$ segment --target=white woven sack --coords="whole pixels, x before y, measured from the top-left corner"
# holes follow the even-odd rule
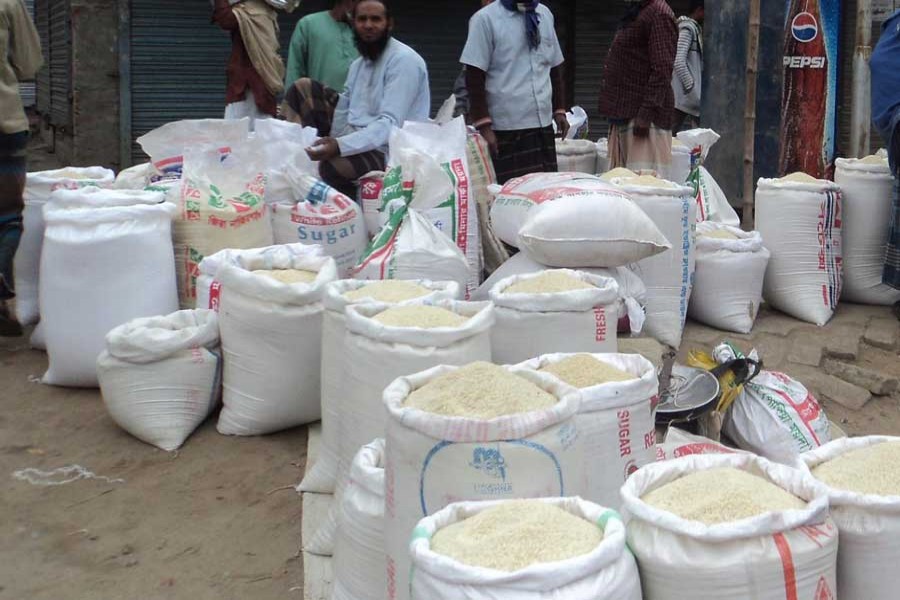
[[[686,184],[691,172],[691,149],[676,139],[673,139],[672,150],[672,161],[668,168],[668,172],[664,175],[667,180],[681,184]]]
[[[770,254],[758,232],[745,232],[738,228],[707,221],[697,224],[696,253],[696,264],[693,289],[688,309],[689,316],[699,322],[717,329],[741,333],[750,333],[762,302],[763,283]],[[713,238],[702,235],[722,229],[737,236],[737,240]]]
[[[896,569],[900,558],[900,545],[896,542],[900,536],[900,496],[882,496],[857,493],[833,488],[817,480],[828,495],[831,507],[831,514],[838,528],[840,539],[838,554],[838,598],[884,600],[895,598],[900,588],[900,572]],[[867,437],[839,439],[801,456],[803,465],[811,470],[850,451],[888,442],[899,443],[900,438],[885,436],[865,436]]]
[[[879,163],[869,163],[856,159],[840,159],[836,160],[835,183],[841,187],[843,224],[842,230],[843,280],[842,300],[866,304],[887,305],[900,301],[900,292],[881,283],[884,264],[885,246],[889,237],[893,187],[894,181],[887,160],[883,160]]]
[[[386,584],[386,561],[384,551],[384,493],[385,489],[384,466],[384,439],[377,439],[360,449],[353,460],[349,484],[340,503],[339,523],[333,561],[334,574],[332,600],[383,600]]]
[[[523,249],[535,260],[547,265],[561,267],[612,267],[621,266],[662,252],[671,247],[649,217],[626,195],[592,175],[573,173],[537,173],[514,179],[506,183],[497,195],[491,210],[491,220],[495,231],[504,242]]]
[[[503,502],[462,502],[452,504],[433,515],[422,519],[416,528],[410,548],[413,564],[411,597],[415,600],[456,600],[462,598],[472,600],[642,600],[640,580],[634,558],[626,546],[624,525],[618,514],[609,509],[578,498],[546,498],[540,500],[560,508],[601,528],[604,534],[601,543],[590,553],[563,561],[538,564],[510,573],[465,564],[430,550],[431,539],[438,531],[499,505]]]
[[[338,467],[340,420],[345,413],[343,408],[346,356],[346,323],[344,314],[346,307],[352,304],[375,302],[371,297],[352,302],[343,295],[366,286],[372,282],[355,280],[340,280],[326,286],[323,295],[324,314],[322,332],[322,359],[321,382],[322,432],[318,457],[298,487],[298,491],[320,493],[334,493]],[[445,299],[451,300],[460,298],[460,285],[454,282],[434,282],[427,280],[417,280],[413,282],[431,291],[427,295],[398,304],[412,304]]]
[[[656,450],[656,461],[663,461],[692,455],[745,453],[744,451],[731,448],[709,438],[687,432],[674,427],[669,427],[662,442],[657,441]]]
[[[780,372],[761,370],[757,377],[745,384],[744,388],[727,412],[723,430],[739,447],[784,464],[794,464],[799,455],[831,441],[831,425],[823,408],[802,383]],[[713,357],[721,364],[745,356],[731,345],[727,343],[715,347]],[[753,350],[748,358],[759,360],[758,354]]]
[[[19,246],[14,259],[14,275],[16,287],[16,319],[23,325],[31,324],[39,320],[39,278],[41,254],[44,236],[43,206],[49,201],[53,191],[60,189],[74,190],[89,187],[110,187],[114,181],[113,171],[101,167],[79,168],[70,167],[56,170],[28,173],[23,195],[25,205],[23,213],[23,230]]]
[[[113,188],[118,189],[128,189],[141,190],[147,187],[152,166],[149,162],[132,166],[119,172],[116,176]]]
[[[618,510],[621,503],[619,489],[631,473],[656,460],[655,408],[658,403],[658,377],[655,366],[640,355],[595,353],[593,357],[635,376],[633,381],[611,382],[580,389],[582,400],[577,418],[579,434],[584,437],[585,451],[588,458],[585,462],[585,499]],[[573,356],[573,354],[548,354],[517,365],[516,369],[539,370]]]
[[[558,172],[584,173],[592,175],[597,174],[597,148],[595,143],[585,139],[556,139],[556,146]]]
[[[43,208],[46,227],[41,263],[40,294],[43,324],[50,364],[42,382],[49,384],[82,387],[98,386],[96,366],[97,357],[104,348],[106,334],[115,327],[136,318],[171,313],[177,309],[171,236],[174,205],[162,202],[162,194],[140,191],[146,203],[129,206],[107,206],[91,208],[57,207],[52,201]]]
[[[608,138],[601,138],[596,142],[597,158],[597,169],[596,173],[600,175],[607,172],[609,168]]]
[[[835,597],[838,532],[828,513],[828,499],[807,473],[748,454],[718,455],[710,454],[680,458],[648,465],[631,476],[621,490],[628,545],[638,561],[644,600],[679,600],[709,598],[752,598],[756,600],[783,600],[790,598],[816,600]],[[726,467],[741,469],[764,478],[807,502],[804,509],[765,513],[755,517],[713,525],[684,519],[643,502],[641,498],[652,490],[681,477],[702,470]]]
[[[321,417],[320,390],[322,306],[321,299],[324,286],[337,278],[336,267],[332,258],[321,255],[319,248],[292,244],[264,254],[254,251],[234,253],[236,264],[227,262],[220,268],[218,279],[223,283],[219,316],[224,362],[223,407],[216,427],[224,435],[261,435],[316,421]],[[251,270],[296,269],[318,272],[313,283],[284,284]]]
[[[349,300],[343,295],[368,285],[372,282],[355,280],[340,280],[327,285],[323,294],[324,313],[322,331],[322,358],[321,381],[322,433],[318,457],[297,489],[302,492],[333,493],[335,489],[338,465],[340,419],[344,413],[343,407],[346,355],[346,328],[344,312],[347,306],[358,303],[373,303],[374,299],[366,298],[356,301]],[[445,299],[451,300],[460,298],[460,285],[454,282],[434,282],[427,280],[417,280],[413,282],[431,291],[427,295],[398,304],[412,304]]]
[[[696,205],[690,188],[682,186],[668,187],[637,185],[627,179],[613,179],[614,183],[631,196],[635,202],[653,221],[671,244],[671,249],[665,253],[642,260],[633,268],[647,287],[646,318],[644,332],[661,342],[675,348],[680,345],[692,288],[695,265],[695,235]]]
[[[114,329],[106,335],[106,349],[97,360],[97,372],[103,399],[111,418],[120,426],[138,439],[167,451],[177,450],[191,434],[212,412],[219,400],[221,380],[218,322],[215,312],[206,310],[176,312],[166,316],[136,319]]]
[[[300,243],[310,245],[320,245],[325,253],[336,260],[339,277],[346,277],[365,249],[367,240],[362,212],[354,201],[321,181],[307,175],[298,175],[292,178],[293,201],[271,204],[274,239],[276,244]]]
[[[710,149],[721,137],[713,130],[700,128],[677,133],[677,139],[688,148],[690,156],[690,171],[687,183],[696,189],[697,215],[698,222],[709,221],[720,222],[736,227],[740,226],[740,219],[721,188],[704,165]],[[679,184],[687,181],[679,179]]]
[[[492,332],[492,343],[495,362],[502,364],[513,364],[544,354],[556,352],[613,352],[617,351],[618,287],[614,279],[589,274],[581,271],[560,270],[593,286],[596,288],[539,294],[505,293],[506,289],[519,282],[539,277],[540,273],[514,276],[501,280],[491,289],[490,297],[495,306],[496,322]]]
[[[840,187],[833,183],[822,180],[812,183],[760,178],[757,186],[756,203],[756,226],[771,253],[764,284],[764,296],[767,302],[779,310],[799,319],[823,326],[831,319],[841,294],[842,282],[842,204]]]
[[[646,300],[646,288],[640,278],[627,267],[607,268],[580,268],[579,271],[614,279],[619,287],[619,299],[617,304],[618,322],[618,333],[640,334],[644,321],[644,312],[643,305]],[[476,290],[471,299],[477,301],[490,299],[490,291],[498,282],[511,276],[538,273],[552,269],[533,260],[521,251],[508,259]]]
[[[185,159],[184,154],[187,149],[198,148],[209,148],[218,150],[221,155],[226,155],[234,148],[247,140],[249,128],[249,118],[228,120],[224,119],[203,119],[174,121],[165,124],[143,135],[136,140],[143,150],[151,159],[152,169],[150,173],[150,184],[167,181],[179,181],[182,176]]]
[[[409,394],[442,374],[452,371],[457,367],[442,366],[396,380],[385,390],[384,401],[389,413],[386,442],[385,475],[385,548],[388,559],[387,576],[389,600],[409,599],[409,539],[418,521],[455,501],[578,496],[585,492],[582,480],[584,453],[575,416],[579,408],[580,396],[577,391],[544,374],[526,371],[520,375],[561,400],[549,409],[485,420],[436,415],[403,405]]]

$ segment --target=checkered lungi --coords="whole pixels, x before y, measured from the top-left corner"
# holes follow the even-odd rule
[[[883,283],[896,289],[900,289],[900,167],[895,173],[893,201],[892,206],[891,228],[886,248],[885,263],[883,274]]]
[[[503,184],[511,179],[533,173],[558,171],[555,137],[552,127],[507,131],[494,131],[498,144],[498,154],[494,157],[493,161],[498,183]]]

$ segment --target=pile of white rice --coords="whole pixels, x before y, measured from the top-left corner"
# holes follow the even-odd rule
[[[555,293],[586,289],[596,289],[596,287],[566,272],[557,270],[549,270],[536,277],[522,280],[504,289],[503,294],[538,294]]]
[[[257,270],[251,271],[251,274],[265,276],[285,284],[310,283],[314,282],[319,273],[307,270],[289,269],[274,269],[272,270]]]
[[[430,290],[413,282],[400,280],[382,280],[368,284],[358,289],[349,291],[344,294],[345,299],[355,302],[367,298],[378,302],[397,303],[429,295]]]
[[[487,420],[513,414],[517,414],[550,408],[558,403],[557,398],[529,381],[493,364],[482,362],[477,362],[439,376],[410,394],[403,405],[443,416],[472,418]]]
[[[599,360],[588,354],[577,354],[546,366],[540,370],[549,373],[573,387],[586,388],[612,382],[619,382],[637,379],[637,377],[608,363]]]
[[[853,450],[839,456],[812,469],[813,476],[831,488],[863,494],[886,496],[900,496],[900,442],[886,442]]]
[[[729,467],[703,470],[682,477],[650,492],[642,497],[643,501],[657,508],[674,514],[685,519],[701,522],[708,525],[731,522],[756,516],[769,512],[802,509],[807,505],[804,501],[763,478],[745,471]]]
[[[459,327],[466,323],[468,319],[449,310],[439,307],[420,305],[409,305],[392,307],[374,316],[373,319],[387,326],[400,327],[413,327],[427,329],[443,327]]]
[[[708,232],[697,234],[701,237],[717,239],[734,240],[740,239],[737,235],[727,230],[723,229],[716,229]]]
[[[535,564],[562,561],[590,553],[602,542],[603,532],[598,526],[553,505],[533,500],[515,500],[486,510],[472,517],[436,532],[431,541],[431,550],[465,564],[507,572],[514,572]]]

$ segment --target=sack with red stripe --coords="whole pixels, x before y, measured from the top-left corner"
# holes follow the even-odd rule
[[[829,498],[806,472],[775,463],[751,454],[708,454],[686,457],[647,465],[634,473],[621,489],[628,544],[638,562],[644,600],[730,599],[755,600],[835,600],[839,531],[829,515]],[[650,492],[681,477],[700,471],[720,468],[736,468],[765,479],[804,501],[806,505],[799,509],[767,512],[754,517],[711,525],[683,518],[644,502],[642,498]]]
[[[716,132],[710,129],[693,129],[677,133],[677,139],[685,145],[690,151],[690,173],[686,182],[694,188],[697,205],[697,222],[710,221],[719,222],[736,227],[740,226],[740,219],[721,188],[704,165],[708,155],[709,149],[721,138]]]
[[[801,383],[782,373],[763,370],[752,380],[744,384],[744,388],[726,414],[724,431],[739,447],[783,464],[794,464],[800,454],[813,450],[831,441],[831,427],[825,411],[814,396]],[[715,348],[712,355],[721,364],[737,358],[744,358],[743,354],[728,342]],[[760,360],[755,350],[748,355],[752,360]]]
[[[444,205],[458,193],[460,180],[432,155],[404,142],[409,133],[396,129],[392,132],[390,145],[392,165],[385,176],[382,193],[383,211],[388,220],[365,250],[359,263],[351,269],[351,276],[358,279],[378,280],[391,279],[427,279],[456,282],[469,291],[477,287],[478,276],[472,273],[466,256],[451,236],[441,231],[433,222],[433,212]],[[460,231],[460,235],[467,240],[467,234]]]

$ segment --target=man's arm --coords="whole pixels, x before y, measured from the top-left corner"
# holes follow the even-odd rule
[[[22,2],[13,2],[9,47],[9,61],[18,80],[23,81],[32,80],[43,64],[43,58],[38,34],[35,27]]]
[[[286,67],[285,84],[286,89],[293,85],[298,79],[308,76],[308,37],[306,34],[306,21],[302,19],[298,23],[291,38],[288,55],[288,59]]]
[[[650,71],[643,103],[637,114],[636,129],[648,129],[652,123],[652,117],[655,111],[663,106],[667,95],[670,91],[677,45],[677,28],[675,22],[669,17],[663,14],[656,14],[650,22],[649,48],[650,64]]]
[[[566,98],[564,78],[564,72],[561,64],[552,68],[550,73],[552,92],[553,119],[556,124],[558,133],[560,137],[565,138],[569,130],[569,124],[566,115]]]
[[[230,4],[227,0],[215,0],[212,21],[221,28],[227,31],[231,31],[239,29],[239,24]]]
[[[679,32],[678,42],[674,65],[674,72],[679,80],[683,90],[687,92],[691,91],[694,86],[694,80],[687,66],[687,57],[693,41],[693,34],[689,27],[682,27]]]

